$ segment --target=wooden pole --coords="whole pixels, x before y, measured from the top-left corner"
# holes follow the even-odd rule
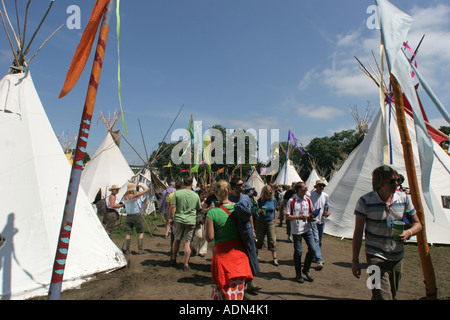
[[[109,25],[111,18],[115,0],[111,0],[106,7],[103,14],[103,21],[99,37],[89,85],[79,131],[76,150],[69,182],[68,193],[63,216],[53,268],[51,281],[48,296],[48,300],[59,300],[61,294],[64,272],[68,253],[77,196],[81,177],[84,155],[85,155],[89,133],[97,92],[109,30]]]
[[[408,131],[404,113],[403,98],[401,88],[396,78],[391,73],[390,80],[393,88],[398,127],[399,127],[403,150],[406,169],[412,201],[417,214],[423,228],[417,235],[417,240],[418,248],[421,260],[427,299],[437,299],[437,290],[434,270],[431,259],[429,246],[427,241],[424,212],[420,195],[420,190],[418,184],[413,155],[412,146]]]

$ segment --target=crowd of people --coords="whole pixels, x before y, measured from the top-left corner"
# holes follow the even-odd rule
[[[255,283],[259,272],[258,253],[265,245],[271,253],[273,265],[278,267],[276,225],[282,227],[285,222],[288,242],[293,243],[293,259],[297,283],[315,281],[309,270],[314,262],[316,270],[323,270],[325,261],[322,255],[323,236],[326,220],[330,215],[328,194],[324,190],[327,184],[326,180],[317,180],[313,190],[307,190],[306,184],[301,181],[288,186],[265,185],[259,194],[238,177],[228,180],[220,180],[206,187],[192,188],[192,178],[188,177],[181,182],[174,182],[163,192],[159,209],[166,219],[166,238],[171,238],[170,265],[176,266],[181,243],[183,243],[183,270],[190,270],[189,263],[192,255],[206,256],[209,242],[213,243],[213,256],[211,266],[211,276],[214,286],[211,299],[230,300],[242,300],[245,292],[259,291],[263,288]],[[372,299],[395,299],[400,280],[403,254],[403,243],[422,229],[410,199],[401,187],[402,176],[388,165],[374,169],[372,177],[373,191],[360,197],[355,209],[355,227],[353,241],[353,252],[352,271],[355,277],[359,278],[361,274],[359,259],[363,233],[366,237],[365,248],[368,263],[380,267],[380,284],[372,289]],[[141,219],[137,214],[136,199],[148,190],[143,186],[139,193],[134,185],[130,185],[122,204],[115,197],[117,192],[114,186],[110,189],[111,195],[107,203],[110,209],[125,207],[127,214],[127,222],[126,252],[129,253],[130,236],[134,226],[138,233],[138,247],[141,254],[143,233]],[[403,220],[406,211],[411,221],[410,226],[393,240],[393,222]],[[302,241],[306,242],[307,252],[303,256]]]
[[[239,299],[243,297],[244,292],[256,292],[263,288],[256,283],[255,278],[259,272],[258,253],[265,245],[271,253],[273,265],[279,266],[276,250],[277,245],[276,228],[278,219],[281,227],[285,220],[288,240],[294,244],[293,252],[298,282],[314,280],[309,271],[313,258],[316,262],[318,271],[325,265],[320,253],[322,241],[324,219],[330,214],[326,208],[328,197],[323,191],[326,182],[322,180],[317,181],[315,189],[311,194],[307,191],[304,182],[294,183],[290,186],[265,185],[259,193],[237,176],[229,181],[221,180],[206,187],[192,188],[192,178],[186,178],[181,182],[172,183],[162,194],[160,209],[167,221],[166,238],[171,238],[171,253],[170,264],[176,266],[181,241],[184,241],[183,270],[189,270],[189,260],[192,255],[206,256],[209,242],[213,242],[212,279],[215,286],[211,295],[212,299]],[[297,272],[301,263],[301,239],[306,239],[309,249],[302,272]],[[304,218],[316,209],[318,213],[315,217]],[[305,199],[307,206],[291,199]]]

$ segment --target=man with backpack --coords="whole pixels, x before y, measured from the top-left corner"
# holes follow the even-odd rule
[[[235,177],[230,180],[231,191],[229,195],[229,199],[230,201],[244,206],[251,210],[252,206],[252,202],[249,196],[244,194],[245,186],[242,180],[238,177]],[[251,266],[253,263],[252,272],[254,277],[259,270],[259,266],[258,262],[256,258],[255,235],[255,229],[254,227],[253,216],[250,220],[251,226],[247,223],[247,230],[251,228],[253,229],[253,236],[249,235],[251,239],[251,244],[250,242],[244,243],[244,246],[252,246],[246,250],[251,250],[253,254],[249,255],[250,262]],[[262,289],[262,287],[254,284],[252,279],[247,285],[247,292],[251,293]]]

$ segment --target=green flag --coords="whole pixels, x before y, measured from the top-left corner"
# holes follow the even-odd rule
[[[191,113],[191,118],[189,124],[188,129],[187,129],[189,132],[191,140],[195,139],[194,138],[193,122],[193,116]]]

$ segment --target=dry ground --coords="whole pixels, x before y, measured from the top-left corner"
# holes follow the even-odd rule
[[[181,264],[177,267],[169,266],[169,252],[170,240],[164,238],[164,228],[159,225],[156,233],[145,238],[144,243],[145,254],[140,255],[134,254],[137,250],[136,237],[132,241],[132,254],[128,256],[129,262],[128,267],[106,274],[99,275],[93,280],[76,289],[63,293],[61,299],[68,300],[209,300],[212,287],[210,269],[212,251],[210,246],[206,257],[195,256],[191,258],[191,271],[182,271]],[[258,293],[245,295],[246,300],[366,300],[371,298],[370,290],[366,286],[366,264],[363,265],[362,276],[359,280],[353,276],[351,270],[351,240],[342,240],[325,234],[322,254],[326,266],[320,271],[312,269],[311,273],[315,280],[311,283],[298,284],[294,281],[293,244],[288,242],[284,227],[277,227],[277,253],[280,266],[274,266],[271,262],[271,253],[263,249],[260,253],[260,274],[255,278],[255,282],[264,288]],[[425,295],[420,259],[416,245],[410,244],[406,248],[402,278],[398,298],[402,300],[421,300]],[[431,253],[438,289],[438,299],[450,300],[450,272],[448,268],[449,246],[432,246]],[[122,248],[123,238],[115,239],[117,246]],[[181,263],[182,256],[178,259]]]

